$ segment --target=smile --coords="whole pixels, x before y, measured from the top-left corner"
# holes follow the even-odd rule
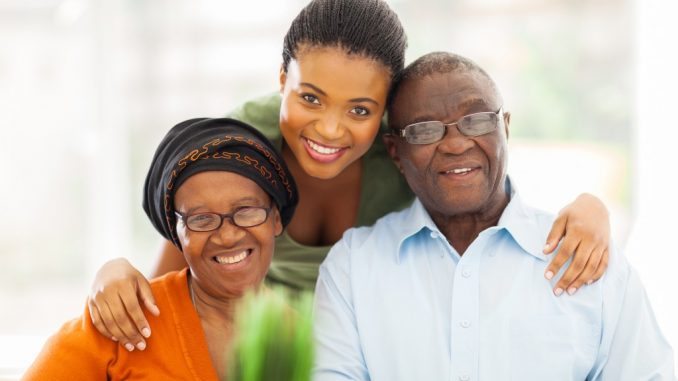
[[[306,138],[305,139],[308,144],[310,148],[319,153],[324,155],[328,155],[335,154],[341,150],[343,148],[337,148],[325,146]]]
[[[220,264],[236,264],[241,262],[245,259],[252,253],[252,249],[247,249],[249,250],[245,250],[240,253],[235,255],[225,256],[216,256],[215,255],[214,260]]]
[[[347,151],[348,147],[332,147],[324,145],[304,137],[302,139],[307,152],[314,160],[324,163],[329,163],[334,161],[339,158]]]
[[[446,171],[445,173],[448,174],[452,173],[453,174],[465,174],[472,171],[474,169],[470,168],[456,168],[458,169],[454,169]]]

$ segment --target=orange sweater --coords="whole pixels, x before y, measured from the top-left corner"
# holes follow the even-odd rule
[[[218,377],[212,364],[204,332],[190,297],[187,284],[187,268],[181,271],[169,273],[152,281],[152,289],[161,313],[158,317],[148,314],[147,318],[152,329],[152,335],[147,341],[147,350],[129,352],[120,345],[99,334],[91,321],[87,307],[84,315],[65,324],[60,331],[49,339],[35,361],[25,374],[23,380],[71,381],[76,380],[184,380],[218,381]]]

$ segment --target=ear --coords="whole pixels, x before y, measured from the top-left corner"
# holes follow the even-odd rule
[[[398,169],[401,174],[402,172],[402,168],[398,152],[398,146],[397,148],[398,143],[397,141],[399,138],[390,133],[383,134],[383,141],[386,147],[388,153],[391,158]]]
[[[281,217],[279,211],[277,207],[274,207],[273,212],[273,219],[274,227],[275,237],[277,237],[281,235],[283,231],[283,226],[281,221]]]
[[[502,114],[504,114],[504,126],[507,139],[508,139],[509,135],[509,128],[511,117],[511,113],[507,111],[506,111]]]
[[[286,75],[287,77],[286,71],[284,67],[284,64],[281,64],[279,75],[279,83],[280,85],[279,90],[281,95],[283,93],[286,81]]]

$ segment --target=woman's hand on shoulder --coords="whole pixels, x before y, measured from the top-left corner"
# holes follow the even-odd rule
[[[580,195],[571,203],[561,210],[550,231],[544,250],[544,254],[550,254],[560,245],[555,256],[547,268],[544,276],[550,280],[573,255],[572,261],[554,287],[554,293],[558,296],[565,292],[571,295],[583,285],[592,283],[598,280],[606,270],[609,258],[610,231],[609,211],[600,199],[590,194],[585,193]]]
[[[93,324],[100,333],[112,340],[117,341],[129,351],[136,349],[143,350],[146,346],[145,338],[151,336],[151,330],[139,303],[143,303],[148,311],[157,317],[160,312],[155,302],[148,280],[124,258],[118,258],[105,263],[97,273],[88,300],[88,306]]]

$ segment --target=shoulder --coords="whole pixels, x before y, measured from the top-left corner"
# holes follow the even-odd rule
[[[150,283],[153,294],[155,296],[158,307],[162,309],[163,305],[168,303],[173,300],[176,300],[188,295],[188,285],[187,280],[188,272],[188,268],[184,268],[183,270],[173,271],[151,280]]]
[[[64,324],[57,333],[53,335],[47,340],[39,354],[25,374],[22,379],[27,380],[41,380],[47,378],[51,380],[91,379],[105,379],[109,364],[115,362],[118,356],[118,343],[112,341],[100,334],[91,322],[91,317],[86,306],[83,315]]]
[[[397,247],[401,239],[408,224],[408,220],[411,213],[411,208],[407,208],[403,210],[389,213],[380,218],[371,226],[356,227],[347,230],[342,237],[331,249],[323,264],[330,264],[334,262],[339,262],[352,261],[352,257],[361,262],[370,262],[374,260],[383,258],[385,253],[392,253]]]
[[[276,92],[265,95],[248,101],[244,103],[227,113],[227,116],[244,122],[249,124],[261,131],[266,137],[277,145],[281,137],[279,129],[279,118],[281,99],[280,94]]]

